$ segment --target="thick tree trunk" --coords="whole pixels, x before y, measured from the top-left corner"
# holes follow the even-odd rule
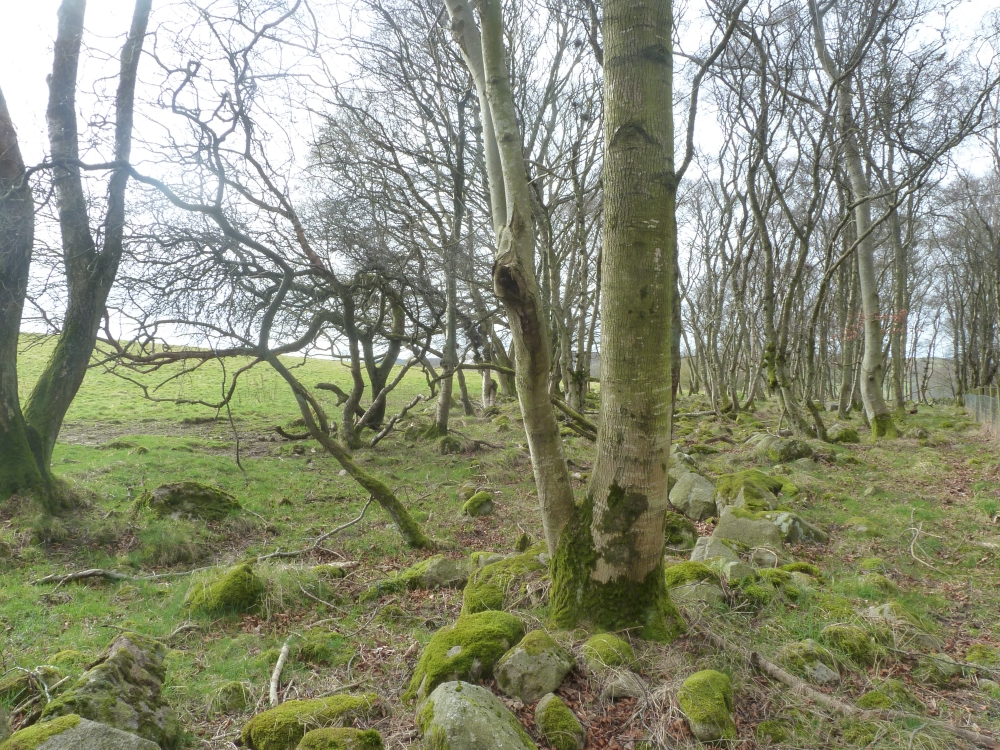
[[[99,250],[91,232],[87,201],[78,164],[79,150],[75,105],[78,62],[84,22],[85,0],[64,0],[58,12],[58,31],[55,44],[53,72],[49,78],[48,127],[54,178],[68,292],[67,307],[61,334],[51,357],[29,397],[23,414],[28,424],[39,436],[42,462],[47,468],[64,418],[86,374],[107,299],[122,256],[125,213],[125,195],[129,174],[125,167],[114,170],[110,180],[102,246]],[[152,0],[137,0],[127,41],[122,52],[116,104],[115,161],[127,162],[130,156],[136,76]]]
[[[550,552],[554,554],[562,529],[573,514],[573,494],[558,427],[548,391],[551,355],[548,327],[534,268],[535,260],[530,192],[522,149],[522,141],[508,75],[500,0],[484,0],[479,4],[483,31],[480,35],[467,0],[445,0],[452,23],[452,29],[477,88],[483,120],[489,182],[497,244],[493,276],[495,293],[506,309],[512,336],[516,376],[515,380],[541,508],[544,533]],[[492,124],[493,144],[484,129],[487,121]]]
[[[20,152],[16,133],[3,95],[0,91],[0,503],[13,493],[32,493],[47,503],[50,489],[48,463],[42,460],[40,442],[25,423],[20,405],[18,386],[17,365],[19,330],[26,293],[34,239],[34,208],[32,192],[25,176],[25,168]]]
[[[584,622],[609,631],[635,627],[646,638],[669,641],[683,629],[683,622],[670,601],[663,577],[664,522],[667,506],[673,382],[672,359],[677,229],[675,215],[677,184],[673,166],[672,75],[672,9],[669,0],[606,0],[604,14],[605,68],[605,132],[601,398],[601,415],[594,468],[586,498],[563,533],[553,567],[552,617],[561,628]]]

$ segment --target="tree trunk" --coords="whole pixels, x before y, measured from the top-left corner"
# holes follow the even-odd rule
[[[673,165],[672,74],[672,9],[670,0],[606,0],[604,14],[605,68],[605,132],[601,398],[601,415],[594,468],[586,498],[563,533],[553,567],[552,617],[560,627],[569,628],[583,621],[604,630],[640,629],[643,637],[664,641],[674,638],[684,626],[666,591],[663,572],[664,525],[668,502],[668,473],[672,412],[672,327],[677,233],[675,213],[677,183]]]
[[[3,95],[0,91],[0,503],[14,493],[34,493],[44,504],[48,504],[51,487],[47,461],[42,460],[40,443],[25,422],[20,405],[17,370],[19,331],[27,287],[34,240],[34,208],[32,192],[27,180],[15,130]]]
[[[67,283],[68,299],[62,332],[52,355],[28,399],[24,412],[27,423],[39,436],[42,462],[47,468],[64,418],[86,374],[107,299],[122,256],[125,213],[125,195],[129,174],[126,167],[113,170],[108,191],[108,206],[103,229],[103,245],[99,250],[91,233],[87,202],[78,164],[79,150],[75,103],[79,54],[83,31],[85,0],[64,0],[60,8],[47,114],[49,137]],[[130,156],[136,77],[152,0],[137,0],[129,33],[122,53],[116,103],[115,161],[127,162]]]

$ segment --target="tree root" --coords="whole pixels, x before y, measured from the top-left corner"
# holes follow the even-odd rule
[[[870,710],[862,709],[836,697],[820,692],[807,683],[766,659],[755,651],[750,651],[748,661],[753,668],[770,678],[785,685],[804,697],[832,712],[845,716],[888,721],[902,720],[919,722],[949,733],[964,740],[977,747],[989,750],[1000,750],[1000,744],[992,737],[951,723],[901,711],[887,710]],[[711,642],[716,648],[747,657],[743,650],[731,645],[724,639],[702,628],[696,628],[697,632]]]

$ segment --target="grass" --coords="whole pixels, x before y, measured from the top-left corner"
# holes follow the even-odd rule
[[[293,659],[283,675],[288,698],[320,696],[347,685],[378,691],[388,711],[373,724],[394,747],[414,746],[412,708],[399,702],[420,648],[437,628],[456,619],[462,591],[401,591],[361,605],[356,598],[374,582],[427,556],[406,550],[388,519],[373,505],[361,522],[337,534],[309,556],[257,564],[270,590],[262,612],[211,619],[192,617],[182,606],[188,587],[201,576],[122,582],[91,580],[57,587],[32,585],[33,580],[52,573],[100,566],[137,575],[225,565],[260,554],[296,549],[359,515],[368,497],[311,440],[292,444],[275,436],[273,424],[288,425],[299,413],[285,385],[261,366],[244,377],[232,407],[246,478],[234,462],[236,441],[229,421],[201,421],[216,414],[203,407],[146,401],[138,387],[99,369],[90,372],[70,412],[54,458],[55,472],[89,500],[86,506],[47,525],[8,506],[0,515],[0,673],[49,663],[56,653],[73,648],[95,659],[122,628],[161,638],[169,647],[166,695],[190,731],[192,747],[225,748],[254,710],[265,707],[268,680],[282,643],[328,631],[337,656],[328,667]],[[860,580],[860,560],[880,556],[903,604],[943,641],[945,652],[960,660],[972,643],[1000,645],[997,532],[1000,480],[997,448],[960,409],[944,404],[904,417],[903,428],[924,427],[930,437],[847,446],[818,445],[824,460],[771,467],[741,445],[759,424],[708,417],[678,420],[674,441],[691,446],[725,434],[732,442],[713,441],[716,453],[694,454],[700,472],[711,478],[750,466],[784,474],[802,490],[787,506],[832,533],[829,545],[789,549],[790,557],[819,565],[825,578],[796,600],[779,599],[759,609],[733,597],[728,608],[697,613],[701,625],[771,659],[786,643],[814,637],[832,622],[864,623],[861,612],[892,597]],[[406,441],[400,430],[374,448],[356,452],[357,461],[389,483],[446,554],[458,560],[473,551],[512,552],[523,531],[540,540],[541,526],[517,404],[499,404],[512,425],[504,430],[485,415],[466,417],[456,408],[452,424],[463,434],[501,447],[441,457],[431,441]],[[642,706],[600,704],[596,681],[576,673],[570,680],[591,728],[591,741],[628,747],[636,727],[661,746],[694,747],[676,707],[675,693],[685,676],[700,669],[718,668],[733,676],[742,747],[769,747],[753,733],[762,720],[783,722],[789,734],[780,747],[962,748],[961,743],[935,729],[902,722],[874,722],[873,728],[820,713],[802,699],[750,671],[745,660],[691,635],[668,647],[636,643],[642,672],[656,688]],[[850,702],[885,677],[901,678],[932,716],[1000,732],[1000,703],[970,679],[941,690],[912,680],[913,658],[889,651],[872,669],[847,663],[837,695]],[[214,484],[236,495],[245,511],[218,524],[156,518],[133,512],[132,502],[141,491],[182,479]],[[212,363],[159,389],[162,398],[214,398],[221,388],[221,369]],[[219,687],[233,680],[249,685],[255,704],[244,711],[213,714],[212,699]],[[498,497],[495,514],[475,519],[462,516],[458,489],[469,482]],[[593,443],[567,436],[565,444],[581,495],[593,460]],[[334,361],[296,362],[303,381],[348,383],[347,370]],[[43,367],[48,341],[31,340],[19,362],[24,394]],[[421,374],[411,373],[389,400],[389,414],[427,387]],[[535,627],[546,619],[545,595],[520,601],[517,611]],[[313,566],[340,559],[360,563],[345,579],[331,579]],[[763,403],[754,417],[771,430],[778,422],[777,408]],[[684,397],[678,412],[704,410],[704,398]],[[587,633],[557,634],[566,645],[577,649]],[[434,403],[419,406],[414,420],[430,421]],[[334,399],[316,392],[339,421]],[[478,376],[468,383],[477,398]]]

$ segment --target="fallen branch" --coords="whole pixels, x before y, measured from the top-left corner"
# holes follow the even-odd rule
[[[266,555],[261,555],[256,558],[258,562],[274,558],[286,558],[299,556],[313,551],[317,549],[321,543],[331,536],[350,527],[355,525],[361,521],[374,499],[371,495],[367,502],[359,515],[354,519],[318,537],[311,545],[297,550],[285,552],[280,551],[280,549]]]
[[[598,430],[597,426],[581,414],[567,405],[564,401],[552,395],[551,400],[555,406],[572,420],[571,424],[576,423],[583,430],[596,436]]]
[[[369,443],[369,447],[374,447],[391,432],[396,424],[405,417],[408,411],[426,398],[423,394],[419,394],[397,414],[392,417],[382,430],[375,435]]]
[[[269,690],[269,702],[272,707],[277,706],[279,702],[279,690],[281,675],[290,654],[290,642],[286,639],[280,651],[277,662],[271,676]]]
[[[673,418],[675,419],[682,418],[691,418],[709,416],[716,416],[716,411],[712,410],[707,410],[705,411],[693,412],[687,413],[675,414]]]
[[[920,722],[957,736],[978,747],[988,750],[1000,750],[1000,746],[993,737],[951,723],[901,711],[861,709],[836,697],[820,692],[807,683],[766,659],[756,651],[750,651],[749,662],[752,667],[770,678],[787,686],[797,693],[832,712],[846,716],[887,721],[899,721]],[[743,650],[729,644],[726,640],[702,628],[698,628],[697,632],[708,640],[717,648],[746,656]]]
[[[310,439],[311,436],[308,432],[303,434],[294,434],[286,432],[281,426],[276,426],[272,429],[280,436],[291,441],[298,441]]]

